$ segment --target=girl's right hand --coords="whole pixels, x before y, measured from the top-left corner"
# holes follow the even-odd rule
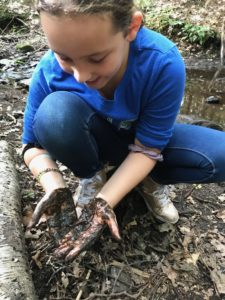
[[[76,211],[71,191],[66,187],[64,188],[59,188],[54,190],[50,193],[46,193],[44,197],[40,201],[37,205],[32,216],[32,220],[28,225],[28,229],[30,229],[36,225],[39,221],[44,212],[47,216],[47,221],[50,231],[54,238],[57,245],[58,245],[60,240],[72,229],[77,220]]]

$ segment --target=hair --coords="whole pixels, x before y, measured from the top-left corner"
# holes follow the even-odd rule
[[[128,31],[128,29],[131,22],[133,13],[137,10],[133,0],[37,0],[37,9],[39,13],[43,11],[48,13],[52,15],[59,16],[67,15],[71,16],[88,15],[92,15],[101,14],[105,13],[110,15],[112,19],[113,24],[116,31],[122,31],[125,35]]]

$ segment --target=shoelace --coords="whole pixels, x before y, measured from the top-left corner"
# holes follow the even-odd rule
[[[157,188],[157,190],[153,192],[153,195],[158,199],[160,204],[163,206],[164,206],[171,202],[169,198],[169,187],[165,185],[161,185],[161,186]]]

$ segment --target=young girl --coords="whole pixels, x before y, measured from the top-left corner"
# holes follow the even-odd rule
[[[225,177],[225,156],[221,149],[225,149],[225,133],[202,127],[175,123],[184,92],[185,82],[185,69],[183,61],[175,45],[165,37],[144,27],[142,14],[131,0],[88,0],[39,0],[38,7],[42,28],[47,38],[50,49],[43,57],[36,68],[33,75],[24,117],[23,144],[23,151],[25,163],[41,184],[46,194],[36,207],[30,227],[35,225],[46,210],[52,217],[50,225],[60,247],[56,251],[56,255],[72,259],[98,235],[107,223],[116,239],[120,237],[113,209],[127,193],[136,187],[143,196],[148,207],[157,218],[165,222],[174,223],[178,222],[178,212],[169,198],[169,192],[166,185],[180,182],[191,183],[206,183],[223,181]],[[62,161],[79,179],[79,184],[74,197],[80,225],[75,224],[76,215],[72,197],[54,160]],[[105,167],[106,163],[118,167],[107,182]]]

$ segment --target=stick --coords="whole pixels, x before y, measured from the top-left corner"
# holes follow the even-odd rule
[[[80,300],[81,297],[83,293],[83,289],[81,289],[78,294],[75,300]],[[87,281],[89,279],[92,271],[90,270],[89,270],[85,278]]]

